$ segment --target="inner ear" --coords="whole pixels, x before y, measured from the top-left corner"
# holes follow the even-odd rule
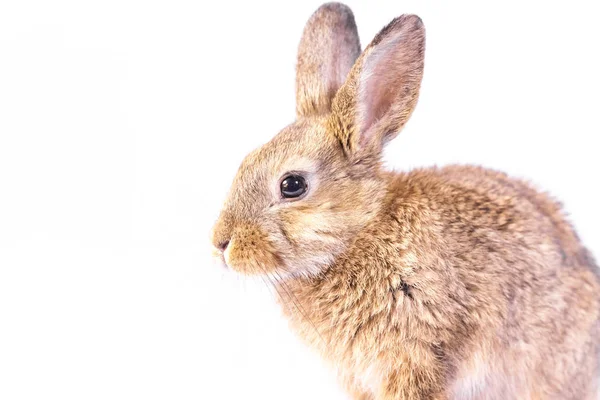
[[[361,133],[360,138],[361,145],[365,145],[371,138],[373,132],[369,133],[369,129],[385,116],[396,100],[398,90],[401,89],[393,85],[402,85],[401,76],[407,74],[403,65],[397,65],[398,54],[394,51],[401,37],[395,37],[375,48],[364,61],[359,83],[358,94],[358,104],[359,106],[357,119],[360,123],[359,129]],[[395,73],[388,73],[391,68]]]
[[[337,94],[332,105],[333,117],[337,122],[337,132],[340,136],[340,142],[345,143],[349,153],[361,149],[379,154],[384,144],[396,136],[405,125],[416,106],[424,67],[425,32],[421,19],[413,15],[404,15],[395,19],[378,34],[358,60],[350,73],[347,81]]]
[[[319,8],[311,17],[305,27],[298,51],[297,73],[296,78],[296,111],[298,117],[322,114],[329,112],[333,98],[345,80],[349,72],[360,53],[360,44],[354,17],[351,10],[345,5],[338,3],[327,3]]]
[[[364,59],[360,76],[357,97],[358,111],[357,120],[360,138],[359,143],[363,146],[371,142],[376,141],[378,145],[383,145],[397,135],[408,120],[416,105],[423,73],[425,36],[422,22],[418,17],[409,15],[398,18],[385,28],[374,41],[373,49]]]

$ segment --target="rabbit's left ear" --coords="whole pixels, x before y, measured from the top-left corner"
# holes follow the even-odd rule
[[[334,126],[334,131],[347,154],[360,153],[361,157],[367,154],[379,156],[385,143],[394,138],[405,125],[416,105],[423,75],[425,44],[425,30],[421,19],[414,15],[404,15],[395,19],[379,33],[356,62],[345,83],[336,95],[332,105],[332,119]]]
[[[296,111],[298,118],[313,115],[330,113],[332,99],[345,80],[356,59],[360,54],[360,44],[353,13],[347,6],[339,3],[328,3],[321,6],[310,18],[305,27],[298,51],[296,83]]]

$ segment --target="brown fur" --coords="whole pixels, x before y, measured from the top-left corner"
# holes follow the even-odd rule
[[[298,59],[296,83],[296,100],[298,117],[330,112],[332,98],[345,80],[347,75],[360,53],[360,44],[353,14],[348,8],[338,3],[327,3],[314,13],[307,23],[298,50]]]
[[[274,283],[283,309],[294,331],[337,369],[341,381],[355,399],[595,399],[600,371],[600,276],[592,256],[581,243],[556,202],[526,183],[499,172],[473,166],[454,166],[416,170],[406,173],[390,173],[381,167],[381,148],[401,130],[415,107],[423,70],[424,28],[417,16],[401,16],[385,27],[356,60],[358,41],[351,11],[341,4],[328,4],[319,9],[307,24],[299,51],[298,74],[298,120],[244,160],[213,233],[213,242],[230,268],[245,274],[262,276]],[[291,171],[303,173],[310,185],[306,196],[296,201],[282,199],[278,192],[280,179]],[[322,37],[334,41],[323,46]],[[350,70],[348,60],[356,61]]]

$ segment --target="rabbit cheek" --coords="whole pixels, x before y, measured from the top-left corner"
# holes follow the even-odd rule
[[[246,227],[241,229],[236,230],[224,254],[227,265],[234,270],[240,273],[248,275],[260,275],[265,274],[277,269],[281,265],[281,261],[274,247],[268,239],[266,235],[258,229],[253,227]]]

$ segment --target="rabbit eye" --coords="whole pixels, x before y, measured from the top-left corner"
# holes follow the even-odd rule
[[[281,182],[280,187],[281,193],[284,198],[297,198],[303,195],[307,190],[308,186],[303,176],[293,174],[291,175],[287,175]]]

